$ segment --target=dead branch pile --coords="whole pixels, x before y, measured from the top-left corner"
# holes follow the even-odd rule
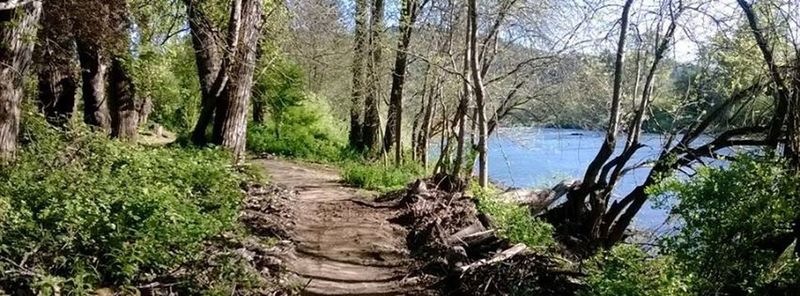
[[[435,182],[418,180],[405,189],[402,194],[395,193],[390,196],[398,207],[404,208],[395,222],[409,228],[408,245],[414,254],[428,264],[420,268],[421,272],[441,277],[438,287],[446,294],[463,295],[573,295],[579,286],[574,274],[564,270],[565,263],[542,254],[537,254],[522,244],[514,245],[496,235],[492,218],[478,212],[472,198],[463,194],[463,191],[452,192],[435,187]],[[382,202],[391,202],[387,196]]]

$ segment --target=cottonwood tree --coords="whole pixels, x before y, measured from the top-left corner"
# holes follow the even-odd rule
[[[400,18],[398,43],[395,52],[395,60],[394,67],[392,71],[392,84],[390,92],[389,108],[383,142],[383,149],[384,153],[388,153],[393,144],[395,148],[395,162],[399,165],[402,160],[402,148],[401,141],[403,110],[403,94],[406,77],[406,72],[408,61],[408,53],[409,47],[413,33],[413,29],[420,10],[427,4],[428,0],[409,0],[402,0],[401,3],[402,8]]]
[[[225,59],[222,65],[222,69],[229,80],[224,91],[225,95],[218,100],[213,135],[214,142],[232,150],[238,161],[242,160],[245,148],[248,106],[252,91],[253,77],[257,56],[257,48],[261,34],[261,28],[263,8],[263,3],[259,0],[236,0],[232,5],[229,27],[228,46]]]
[[[111,117],[108,102],[108,96],[106,86],[106,79],[111,58],[108,45],[112,44],[108,28],[109,24],[113,24],[111,18],[112,14],[110,10],[112,6],[102,1],[64,1],[68,9],[63,11],[68,14],[72,24],[76,42],[82,82],[81,91],[83,102],[83,110],[84,122],[110,132],[111,126]]]
[[[21,112],[20,105],[24,95],[24,79],[30,67],[34,46],[34,39],[30,36],[36,36],[39,19],[41,15],[42,3],[37,1],[6,0],[8,1],[0,1],[0,161],[6,161],[14,157],[17,147]]]
[[[70,120],[74,111],[76,101],[78,82],[76,70],[77,66],[74,57],[77,53],[74,36],[72,32],[72,19],[65,13],[69,0],[50,0],[42,2],[42,17],[34,59],[37,66],[38,84],[38,106],[51,124],[62,125]]]
[[[248,109],[252,88],[259,41],[262,33],[263,2],[256,0],[236,0],[231,3],[228,21],[226,44],[220,58],[214,41],[216,29],[212,22],[199,7],[200,1],[186,1],[187,9],[198,68],[198,75],[204,96],[201,115],[194,130],[195,143],[205,143],[205,133],[209,122],[213,116],[212,142],[229,149],[234,153],[237,162],[243,160],[245,147]]]
[[[361,137],[364,149],[370,153],[376,153],[380,152],[380,136],[381,138],[379,107],[382,91],[381,67],[382,65],[382,46],[384,31],[384,22],[385,0],[373,0],[371,8],[371,19],[369,31],[369,46],[366,67],[366,92],[365,96]]]
[[[369,19],[367,0],[355,0],[355,13],[354,18],[355,22],[354,35],[354,45],[352,63],[352,92],[350,112],[349,146],[360,149],[363,145],[362,132],[363,127],[362,116],[364,106],[363,103],[365,98],[366,84],[365,62],[368,57],[368,28],[367,24]]]

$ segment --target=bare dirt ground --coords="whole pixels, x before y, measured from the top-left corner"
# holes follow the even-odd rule
[[[294,250],[287,252],[282,259],[287,270],[296,275],[303,295],[428,295],[432,294],[427,288],[430,280],[410,275],[415,267],[419,265],[410,255],[406,244],[407,230],[388,221],[398,215],[398,210],[386,207],[372,207],[356,201],[368,199],[373,194],[345,186],[339,182],[340,176],[335,170],[321,166],[274,159],[259,159],[254,162],[263,166],[270,176],[270,181],[296,191],[291,204],[293,219],[287,228],[289,237],[295,246]]]

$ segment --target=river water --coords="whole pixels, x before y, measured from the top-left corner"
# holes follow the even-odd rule
[[[489,140],[489,175],[492,180],[509,186],[522,188],[537,187],[549,187],[565,179],[580,179],[604,140],[604,134],[596,131],[544,128],[504,128],[498,130]],[[655,208],[650,200],[641,210],[634,220],[634,226],[642,230],[659,232],[664,229],[669,212],[669,208]],[[660,152],[663,136],[655,134],[643,134],[641,141],[646,146],[637,151],[628,164],[632,165],[650,159],[654,159]],[[644,167],[629,172],[623,177],[615,190],[615,196],[623,196],[645,180],[649,172],[650,167]],[[623,136],[618,142],[615,156],[619,154],[624,146],[625,140]]]

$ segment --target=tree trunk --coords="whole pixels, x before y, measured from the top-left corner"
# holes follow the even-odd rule
[[[0,10],[0,46],[0,163],[9,160],[16,154],[21,112],[20,106],[24,93],[24,78],[31,63],[34,45],[28,36],[35,36],[42,7],[42,2],[38,1],[24,3],[16,7],[5,10]]]
[[[252,104],[253,106],[253,122],[257,124],[264,124],[265,120],[265,108],[264,103],[262,100],[258,99],[254,99]]]
[[[472,81],[469,69],[470,69],[470,64],[471,48],[470,44],[471,36],[471,26],[470,24],[471,18],[467,17],[465,33],[466,31],[464,54],[462,70],[462,91],[458,107],[456,111],[456,120],[458,125],[458,129],[456,155],[453,165],[452,171],[452,175],[456,177],[460,177],[463,167],[465,154],[466,121],[470,98],[471,100]]]
[[[395,160],[396,164],[400,165],[402,151],[401,142],[402,124],[403,108],[402,103],[407,64],[407,53],[411,40],[414,25],[416,20],[418,7],[418,0],[402,0],[403,5],[399,27],[400,40],[398,42],[395,59],[394,69],[392,73],[392,85],[390,95],[390,102],[384,139],[383,148],[383,152],[388,152],[393,144],[395,148]]]
[[[82,94],[84,107],[84,123],[98,127],[104,130],[109,130],[111,125],[109,112],[106,100],[106,80],[107,62],[101,53],[98,46],[78,39],[77,44],[78,53],[81,70],[82,84]]]
[[[117,138],[127,140],[135,140],[137,133],[139,111],[135,99],[135,89],[133,81],[126,68],[122,58],[118,57],[113,59],[111,66],[111,71],[109,77],[109,103],[111,118],[111,136]]]
[[[476,101],[478,133],[478,143],[477,148],[479,155],[479,185],[485,188],[488,184],[488,171],[487,142],[488,134],[485,101],[486,103],[486,95],[477,54],[477,36],[478,32],[477,19],[477,7],[476,0],[469,0],[469,29],[471,32],[468,39],[470,44],[470,65]]]
[[[788,108],[789,112],[788,117],[788,122],[787,145],[786,151],[792,168],[796,174],[800,174],[800,50],[796,50],[795,61],[791,96]],[[800,258],[800,212],[794,220],[793,232],[795,239],[795,245],[794,252],[796,257]],[[795,193],[796,196],[790,198],[800,199],[800,194]]]
[[[589,165],[585,173],[581,186],[578,191],[573,194],[568,195],[571,215],[576,216],[580,214],[586,196],[589,196],[589,201],[591,208],[590,216],[586,225],[589,229],[586,230],[591,238],[597,238],[600,233],[599,225],[606,208],[605,199],[596,191],[597,177],[603,166],[612,154],[616,145],[617,135],[619,131],[622,85],[624,70],[625,46],[627,35],[630,11],[634,0],[626,0],[621,17],[621,25],[619,39],[618,39],[614,72],[613,91],[608,125],[605,140],[595,157]]]
[[[248,105],[252,90],[253,78],[257,56],[257,48],[261,33],[263,3],[259,0],[236,0],[233,4],[233,11],[240,7],[239,17],[233,17],[237,14],[232,12],[231,25],[231,32],[235,34],[231,36],[231,48],[233,48],[228,75],[230,80],[225,89],[224,94],[218,101],[214,129],[214,142],[233,151],[237,163],[242,160],[245,152]]]
[[[380,98],[381,88],[380,69],[382,58],[382,51],[381,47],[382,39],[384,7],[384,0],[374,0],[372,10],[372,19],[370,31],[370,53],[367,65],[368,92],[365,98],[365,107],[362,137],[363,141],[363,146],[372,153],[379,152],[380,122],[379,111],[378,106]]]
[[[364,101],[365,79],[365,60],[367,57],[367,48],[368,43],[367,34],[367,26],[368,12],[366,0],[356,0],[355,3],[355,29],[354,34],[355,38],[354,53],[352,64],[353,79],[351,104],[350,109],[350,119],[349,142],[350,147],[358,149],[363,149],[362,128],[361,114],[364,107],[362,102]]]
[[[789,101],[789,96],[787,86],[778,66],[775,62],[773,52],[760,26],[756,15],[749,3],[745,0],[736,0],[742,9],[748,21],[749,26],[766,64],[769,70],[771,79],[775,87],[774,97],[776,98],[774,115],[770,127],[768,138],[772,147],[777,148],[785,120]]]
[[[202,11],[198,0],[184,0],[187,10],[188,21],[191,32],[191,38],[192,44],[195,54],[195,59],[201,91],[202,100],[201,105],[201,111],[194,129],[192,133],[192,142],[198,145],[202,145],[206,143],[206,134],[208,126],[213,120],[217,97],[220,91],[213,89],[216,80],[220,70],[222,60],[220,54],[220,48],[216,41],[218,31],[212,22]]]
[[[74,58],[76,47],[69,23],[63,11],[59,11],[61,2],[57,0],[50,0],[42,3],[42,23],[38,38],[39,42],[35,52],[35,58],[38,69],[38,102],[39,108],[51,124],[62,125],[70,120],[74,111],[77,87],[77,75],[74,71],[75,67]]]

